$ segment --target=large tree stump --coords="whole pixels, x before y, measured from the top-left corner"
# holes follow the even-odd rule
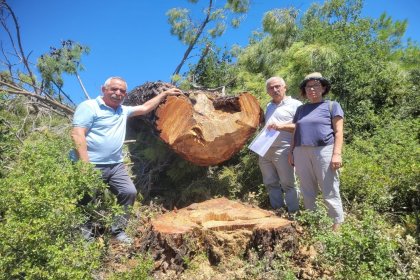
[[[170,96],[156,109],[154,113],[142,118],[151,123],[159,133],[159,137],[173,150],[183,158],[197,165],[204,166],[216,165],[229,159],[242,148],[249,138],[257,129],[262,119],[262,111],[256,98],[249,93],[242,93],[237,96],[221,96],[216,93],[199,90],[186,92],[184,96]],[[159,92],[173,85],[163,83],[148,83],[130,92],[125,104],[132,105],[142,104],[154,96]],[[137,121],[134,119],[131,124]]]
[[[259,257],[268,256],[279,246],[285,251],[294,253],[297,249],[297,233],[291,221],[278,217],[272,212],[253,207],[223,198],[218,198],[199,203],[195,203],[185,208],[167,213],[157,217],[151,221],[151,227],[147,230],[138,246],[141,251],[150,251],[155,260],[155,269],[164,271],[169,270],[181,271],[186,268],[185,260],[193,258],[195,254],[205,251],[212,265],[216,265],[220,262],[228,259],[233,255],[246,257],[256,253]]]

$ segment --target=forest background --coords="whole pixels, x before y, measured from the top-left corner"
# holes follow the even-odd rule
[[[345,130],[344,167],[341,174],[341,187],[347,218],[339,236],[330,234],[322,202],[317,213],[303,212],[298,222],[306,229],[300,243],[315,246],[318,250],[317,265],[333,274],[334,279],[418,279],[420,274],[419,239],[420,218],[419,159],[419,107],[420,50],[417,42],[403,39],[408,21],[395,21],[385,14],[377,18],[362,16],[363,0],[332,0],[312,5],[303,12],[294,7],[272,10],[264,14],[261,30],[253,33],[246,46],[229,48],[216,45],[214,39],[222,36],[227,25],[238,26],[250,7],[248,1],[233,0],[218,9],[207,10],[209,16],[194,24],[185,9],[172,9],[167,14],[172,34],[185,44],[186,59],[195,52],[197,59],[190,61],[182,59],[172,76],[172,82],[185,90],[198,86],[212,88],[224,86],[229,95],[246,90],[255,95],[263,106],[269,101],[263,84],[268,77],[278,75],[284,77],[290,89],[295,89],[307,72],[320,71],[332,81],[330,97],[342,105],[346,115]],[[20,29],[12,7],[1,0],[1,22],[9,43],[2,38],[2,69],[0,83],[0,191],[0,279],[89,279],[106,269],[107,243],[85,244],[78,231],[79,226],[90,214],[107,223],[107,211],[115,211],[114,202],[106,196],[101,203],[82,208],[76,205],[83,193],[105,188],[88,165],[70,163],[66,155],[71,146],[69,135],[71,116],[74,109],[70,95],[63,91],[65,75],[74,76],[81,86],[82,57],[93,49],[68,39],[33,61],[19,36]],[[268,208],[267,199],[255,155],[246,148],[222,165],[205,168],[194,166],[173,154],[152,132],[145,122],[145,131],[136,136],[136,143],[126,150],[134,164],[132,170],[136,185],[141,192],[140,203],[171,209],[213,197],[224,196]],[[274,261],[241,265],[248,280],[258,276],[268,279],[297,279],[300,275],[292,256],[280,252]],[[138,266],[131,270],[106,274],[108,278],[125,279],[149,277],[153,267],[147,256],[138,255]],[[138,204],[138,215],[151,215],[151,209]],[[297,97],[297,91],[290,92]]]

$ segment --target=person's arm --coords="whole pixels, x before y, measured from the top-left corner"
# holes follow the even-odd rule
[[[332,121],[334,132],[335,137],[334,138],[334,142],[333,153],[331,161],[331,166],[334,170],[339,169],[342,165],[342,157],[343,135],[343,127],[344,121],[342,117],[338,116],[337,116],[332,119]]]
[[[288,155],[288,163],[292,166],[294,166],[294,156],[293,154],[295,146],[295,140],[296,128],[296,124],[298,120],[299,113],[298,112],[300,108],[302,105],[297,108],[292,120],[293,128],[291,142],[290,149]]]
[[[87,151],[87,145],[86,138],[87,128],[79,127],[73,127],[71,134],[71,137],[75,145],[75,149],[79,159],[80,160],[84,162],[89,162],[89,159]]]
[[[167,96],[172,95],[178,95],[183,94],[181,90],[177,88],[172,88],[170,89],[162,92],[158,94],[158,95],[144,103],[144,104],[136,106],[133,107],[133,113],[129,116],[131,117],[135,116],[144,115],[155,109]]]
[[[279,131],[281,130],[292,133],[294,132],[295,124],[293,123],[286,123],[282,124],[278,123],[272,123],[268,125],[267,128],[272,129]]]
[[[292,166],[294,166],[294,162],[293,153],[295,145],[294,143],[295,131],[296,130],[293,130],[292,135],[290,149],[288,155],[288,163]]]

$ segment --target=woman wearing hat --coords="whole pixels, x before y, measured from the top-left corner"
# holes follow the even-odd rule
[[[307,75],[300,85],[301,95],[306,98],[310,102],[298,107],[293,122],[295,125],[292,147],[289,157],[290,164],[294,165],[300,180],[300,187],[306,209],[315,210],[316,206],[315,201],[319,190],[321,190],[322,195],[328,210],[328,214],[333,220],[333,231],[338,230],[340,225],[344,219],[343,209],[339,189],[339,175],[338,170],[342,166],[343,122],[344,113],[340,105],[336,102],[324,100],[324,96],[329,92],[331,86],[329,81],[323,77],[320,73],[315,72]]]

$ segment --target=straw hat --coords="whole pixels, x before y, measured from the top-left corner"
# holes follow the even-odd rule
[[[305,87],[307,82],[311,80],[316,80],[320,82],[325,88],[325,93],[324,91],[323,95],[327,94],[330,90],[331,86],[331,84],[327,79],[323,77],[321,73],[317,72],[313,72],[313,73],[308,74],[300,84],[299,87],[301,89],[302,95],[305,95]]]

